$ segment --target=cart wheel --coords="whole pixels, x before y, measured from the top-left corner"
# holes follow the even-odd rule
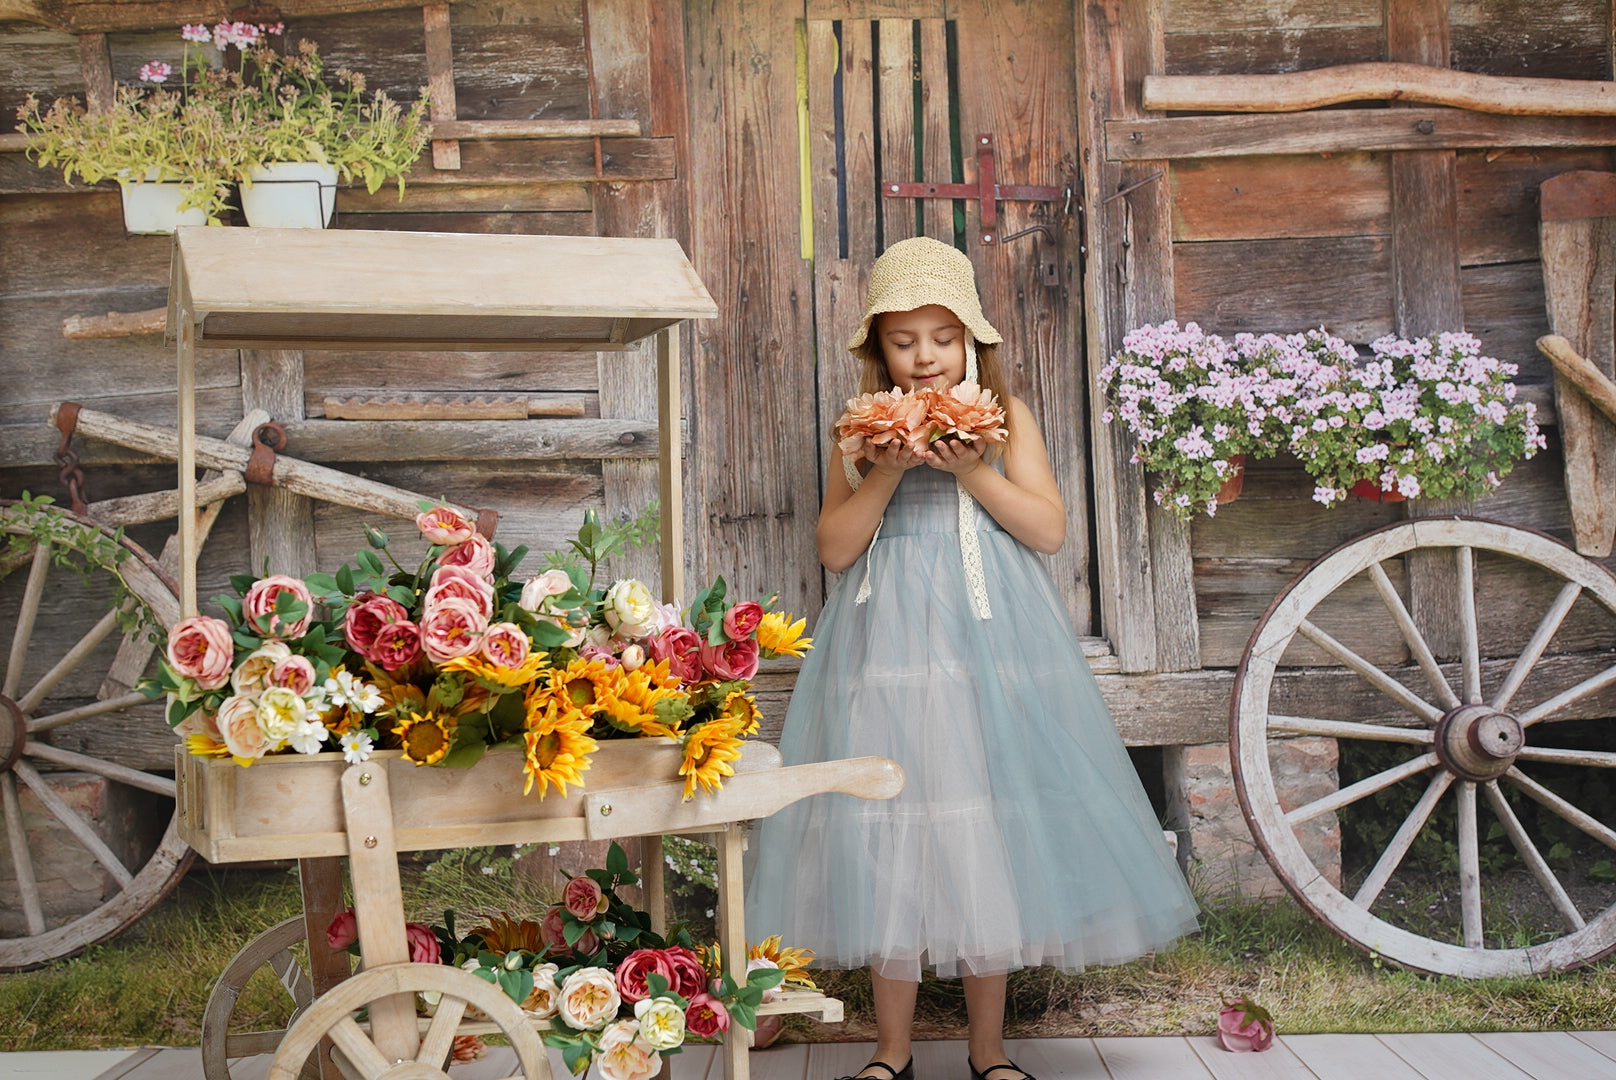
[[[1253,633],[1235,680],[1230,735],[1237,793],[1253,835],[1276,873],[1299,902],[1350,942],[1413,970],[1466,977],[1558,972],[1600,959],[1616,947],[1616,910],[1606,889],[1574,901],[1510,805],[1506,790],[1536,801],[1549,813],[1613,849],[1616,831],[1529,775],[1546,766],[1595,770],[1591,778],[1608,786],[1616,753],[1555,748],[1536,725],[1575,717],[1577,703],[1616,682],[1610,644],[1616,640],[1616,577],[1542,533],[1472,518],[1405,521],[1354,540],[1321,559],[1281,593]],[[1330,883],[1302,848],[1298,829],[1406,779],[1424,792],[1351,897]],[[1271,739],[1318,736],[1396,745],[1400,762],[1304,806],[1281,807],[1267,753]],[[1455,797],[1457,845],[1459,916],[1431,930],[1388,901],[1386,886],[1441,802],[1450,793]],[[1484,925],[1477,808],[1478,793],[1555,911],[1558,921],[1522,936]],[[1434,565],[1453,568],[1458,588],[1456,636],[1460,663],[1446,672],[1438,665],[1384,564],[1419,548]],[[1328,713],[1320,690],[1299,682],[1298,706],[1271,700],[1277,674],[1300,675],[1302,663],[1345,664],[1386,709],[1373,723],[1286,714],[1305,709]],[[1365,654],[1386,655],[1390,641],[1405,645],[1412,662],[1370,660]],[[1602,656],[1600,670],[1590,676],[1584,663],[1591,652]],[[1376,595],[1397,631],[1377,620]]]
[[[469,1005],[481,1010],[500,1030],[516,1053],[524,1080],[551,1080],[548,1056],[530,1020],[502,990],[464,970],[441,965],[405,963],[361,971],[317,999],[311,1007],[290,1026],[270,1068],[267,1080],[294,1080],[322,1038],[329,1036],[334,1044],[333,1057],[340,1058],[344,1075],[370,1080],[440,1080],[449,1076],[445,1069],[460,1022]],[[352,1014],[384,996],[438,991],[442,997],[421,1041],[415,1061],[389,1063]]]
[[[301,914],[278,924],[249,941],[230,961],[211,990],[203,1016],[200,1040],[205,1080],[231,1080],[230,1064],[235,1060],[275,1052],[285,1036],[287,1029],[231,1032],[230,1023],[239,996],[255,973],[266,969],[291,999],[292,1011],[287,1027],[316,999],[313,982],[292,949],[306,941],[305,920]],[[319,1080],[319,1067],[312,1056],[301,1069],[304,1080]]]
[[[0,627],[11,626],[0,683],[0,797],[8,842],[0,888],[0,970],[20,970],[73,954],[133,923],[158,903],[180,879],[193,855],[176,833],[173,779],[112,760],[136,731],[167,744],[161,706],[133,690],[152,652],[147,633],[178,621],[175,583],[141,547],[88,520],[57,509],[0,501],[0,587]],[[113,781],[109,797],[101,800],[101,830],[47,781],[51,772],[92,774]],[[110,609],[120,579],[128,594],[121,613]],[[119,639],[119,622],[142,624]],[[25,814],[24,794],[41,817]],[[38,827],[54,818],[50,833]],[[161,747],[147,757],[162,760]]]

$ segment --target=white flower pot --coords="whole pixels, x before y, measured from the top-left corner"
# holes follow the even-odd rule
[[[333,217],[338,172],[335,167],[315,162],[279,162],[256,167],[249,171],[250,183],[243,183],[240,189],[241,205],[250,227],[325,229]]]
[[[120,183],[126,231],[133,234],[171,234],[179,225],[207,225],[207,214],[202,208],[179,209],[179,204],[197,185],[175,181],[157,181],[158,170],[147,171],[144,181]]]

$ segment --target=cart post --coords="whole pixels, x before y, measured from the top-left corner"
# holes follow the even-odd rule
[[[681,385],[678,328],[676,324],[661,330],[657,336],[658,424],[660,481],[660,519],[662,592],[664,601],[677,603],[683,596],[684,551],[683,546]]]

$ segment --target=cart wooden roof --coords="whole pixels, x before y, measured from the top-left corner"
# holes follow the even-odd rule
[[[686,318],[714,318],[718,309],[677,242],[670,239],[186,227],[175,231],[167,334],[172,342],[182,317],[196,325],[195,346],[330,349],[508,350],[620,350]]]

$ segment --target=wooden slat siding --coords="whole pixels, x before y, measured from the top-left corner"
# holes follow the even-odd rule
[[[811,280],[799,250],[800,172],[797,154],[796,63],[794,20],[772,7],[744,8],[704,0],[686,7],[686,51],[691,91],[692,175],[707,178],[694,193],[691,261],[719,305],[721,318],[696,324],[690,366],[701,413],[691,419],[699,455],[718,463],[700,491],[702,522],[688,538],[693,573],[722,572],[736,596],[778,589],[783,608],[813,610],[821,587],[813,536],[819,501],[817,469],[804,452],[815,445],[818,424],[806,403],[813,401]]]
[[[1078,62],[1081,80],[1079,119],[1088,255],[1084,265],[1087,354],[1093,364],[1101,364],[1118,349],[1129,327],[1171,316],[1171,286],[1163,295],[1154,260],[1162,258],[1163,248],[1149,244],[1149,223],[1158,219],[1165,233],[1171,226],[1157,185],[1166,186],[1166,161],[1114,163],[1105,122],[1115,117],[1139,117],[1139,83],[1146,71],[1161,70],[1160,5],[1144,0],[1106,0],[1084,6],[1078,30]],[[1134,449],[1127,433],[1117,425],[1094,424],[1092,431],[1097,567],[1102,632],[1111,641],[1123,672],[1143,672],[1180,665],[1182,652],[1159,656],[1156,635],[1157,601],[1144,470],[1130,461]],[[1098,418],[1106,403],[1091,377],[1089,414]],[[1163,177],[1127,195],[1104,202],[1109,196],[1160,171]],[[1130,221],[1141,228],[1132,238],[1126,234]]]
[[[950,126],[946,20],[939,18],[920,19],[923,132],[923,179],[939,182],[952,182],[952,159],[949,138]],[[923,200],[924,234],[951,244],[954,234],[954,209],[952,200]]]
[[[430,97],[429,116],[432,121],[452,121],[456,119],[456,94],[449,6],[447,2],[423,4],[422,13]],[[459,144],[453,139],[435,138],[430,145],[433,167],[440,170],[456,170],[460,167]]]
[[[1379,59],[1383,37],[1379,25],[1355,27],[1188,33],[1169,33],[1166,39],[1166,72],[1173,74],[1259,74],[1280,73],[1309,68]]]
[[[79,48],[85,88],[86,103],[89,113],[105,112],[113,103],[115,91],[108,40],[106,34],[97,32],[79,35]]]
[[[880,182],[885,183],[919,180],[914,168],[914,79],[913,20],[901,18],[884,18],[877,22],[879,66],[877,75],[880,112]],[[909,199],[890,199],[883,196],[879,204],[882,208],[882,248],[915,235],[915,202]]]
[[[1519,365],[1518,384],[1552,385],[1552,365],[1535,348],[1537,338],[1549,332],[1540,264],[1532,261],[1467,267],[1461,273],[1467,330],[1481,339],[1484,353]],[[1551,399],[1539,404],[1538,423],[1544,427],[1553,411]],[[1545,478],[1554,487],[1556,499],[1563,499],[1563,478]],[[1484,512],[1491,499],[1481,504]]]
[[[220,18],[222,10],[218,4],[195,0],[17,0],[11,0],[6,17],[75,33],[130,31],[209,21]],[[352,14],[400,8],[420,8],[404,0],[286,0],[280,7],[287,20]]]
[[[315,542],[312,500],[271,485],[249,484],[247,492],[249,532],[249,567],[256,573],[286,574],[300,578],[321,568],[315,563]],[[296,350],[241,350],[243,410],[264,409],[277,423],[287,424],[303,419],[305,402],[303,353]],[[287,454],[294,455],[298,452],[288,438]]]
[[[1390,245],[1384,237],[1358,236],[1240,241],[1233,240],[1180,245],[1175,252],[1174,288],[1177,317],[1181,322],[1195,321],[1208,331],[1223,334],[1242,332],[1298,332],[1324,324],[1329,331],[1354,342],[1365,343],[1392,330]]]
[[[1000,238],[1036,225],[1045,225],[1055,236],[1035,233],[1003,245],[982,245],[979,207],[973,202],[966,211],[966,250],[973,262],[986,314],[1005,339],[998,352],[1011,390],[1025,401],[1040,426],[1066,510],[1066,544],[1046,561],[1078,633],[1090,633],[1093,603],[1089,569],[1089,468],[1083,402],[1088,371],[1081,354],[1083,302],[1077,250],[1081,242],[1076,215],[1063,216],[1064,201],[1049,204],[1007,200],[999,205]],[[961,80],[959,125],[968,181],[975,178],[975,138],[987,132],[994,136],[996,182],[1056,186],[1066,183],[1061,161],[1077,161],[1075,80],[1069,46],[1075,35],[1068,7],[1052,3],[1009,6],[979,0],[960,4],[955,11]],[[1055,267],[1057,284],[1045,284],[1040,263],[1047,258]],[[1185,605],[1191,605],[1185,559]]]
[[[1460,70],[1515,76],[1590,79],[1609,79],[1610,61],[1610,6],[1607,0],[1559,0],[1549,5],[1520,0],[1497,3],[1466,0],[1452,5],[1451,49],[1454,66]]]
[[[1118,160],[1234,156],[1251,154],[1316,153],[1445,148],[1605,147],[1616,141],[1616,120],[1606,117],[1514,117],[1448,109],[1355,109],[1285,114],[1126,118],[1106,122],[1108,155]]]
[[[1467,269],[1480,265],[1537,261],[1541,257],[1538,227],[1538,189],[1542,182],[1560,173],[1579,170],[1610,170],[1616,163],[1616,155],[1607,149],[1536,150],[1532,151],[1467,151],[1457,154],[1459,261]],[[1466,302],[1467,323],[1473,328],[1482,310]]]
[[[409,184],[402,200],[395,186],[385,186],[372,196],[363,186],[339,187],[337,193],[338,215],[361,213],[379,214],[444,213],[588,212],[592,210],[591,185],[582,181],[537,184]]]
[[[1259,156],[1174,162],[1172,169],[1174,241],[1178,243],[1213,240],[1246,240],[1332,236],[1387,235],[1390,231],[1390,189],[1386,156],[1370,154],[1347,154],[1328,157],[1289,157]]]
[[[1267,0],[1252,3],[1230,4],[1223,0],[1173,0],[1164,5],[1163,23],[1166,34],[1174,35],[1197,32],[1246,32],[1312,30],[1343,30],[1371,26],[1379,28],[1383,15],[1383,0],[1325,0],[1308,4],[1274,3]]]
[[[591,235],[593,231],[593,215],[589,213],[561,212],[490,212],[480,213],[435,212],[437,213],[393,214],[354,213],[345,216],[338,227],[374,231],[437,232],[531,235]]]
[[[0,132],[17,132],[16,110],[29,92],[35,94],[46,107],[59,96],[72,95],[82,99],[84,92],[82,67],[74,35],[18,22],[0,22],[0,53],[6,56],[6,78],[0,81]]]

